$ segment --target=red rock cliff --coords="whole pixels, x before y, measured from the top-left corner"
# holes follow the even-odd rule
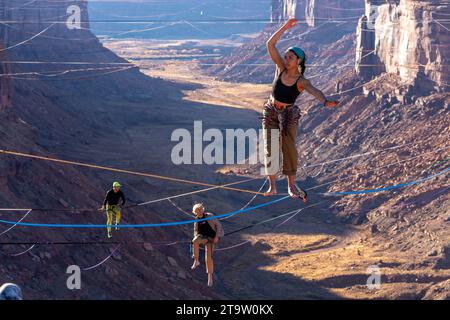
[[[450,34],[447,20],[450,13],[450,6],[439,1],[418,1],[406,0],[392,1],[366,0],[366,11],[364,16],[360,19],[357,32],[357,55],[356,72],[367,79],[385,72],[399,75],[404,82],[412,85],[417,90],[445,90],[446,86],[450,81],[449,65],[450,61]]]

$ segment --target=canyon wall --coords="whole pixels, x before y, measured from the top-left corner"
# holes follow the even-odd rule
[[[356,71],[360,76],[369,79],[384,72],[396,74],[406,83],[410,84],[417,91],[427,92],[431,90],[447,91],[450,80],[449,64],[450,60],[450,36],[448,18],[450,14],[450,5],[437,0],[425,1],[399,0],[395,1],[365,0],[366,12],[359,20],[357,32]]]
[[[363,4],[361,0],[279,0],[272,0],[271,11],[271,22],[276,23],[284,21],[290,17],[295,17],[300,20],[305,21],[311,28],[323,21],[331,19],[350,18],[354,16],[357,16],[363,12]]]

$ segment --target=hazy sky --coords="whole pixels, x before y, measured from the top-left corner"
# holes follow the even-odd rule
[[[112,37],[126,38],[130,37],[143,38],[168,39],[204,38],[221,38],[243,33],[253,33],[261,31],[268,21],[270,14],[270,0],[143,0],[92,0],[88,3],[92,30],[98,35],[108,35]]]

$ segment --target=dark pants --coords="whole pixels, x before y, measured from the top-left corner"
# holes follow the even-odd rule
[[[279,129],[281,133],[280,137],[283,162],[283,174],[290,176],[296,175],[298,156],[296,146],[296,141],[298,126],[298,122],[301,116],[300,110],[297,106],[293,105],[281,110],[278,109],[269,101],[264,104],[262,121],[263,128],[265,132],[265,153],[269,158],[273,152],[279,152],[279,150],[272,150],[271,141],[272,129]]]

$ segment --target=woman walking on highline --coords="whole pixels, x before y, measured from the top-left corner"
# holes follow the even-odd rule
[[[297,156],[296,141],[299,117],[301,116],[299,107],[294,104],[298,96],[305,90],[315,97],[327,107],[335,107],[339,102],[328,100],[321,91],[316,88],[304,77],[306,58],[305,52],[300,47],[291,47],[286,50],[283,59],[277,49],[276,44],[285,31],[295,26],[297,22],[293,17],[287,21],[280,29],[275,32],[267,42],[267,48],[270,56],[276,65],[276,76],[274,81],[271,95],[268,101],[264,104],[263,113],[263,123],[265,146],[265,173],[268,175],[270,183],[269,189],[263,194],[266,196],[277,194],[276,187],[276,175],[278,171],[278,166],[272,161],[267,160],[272,158],[272,152],[277,156],[280,150],[272,150],[272,142],[279,142],[278,135],[281,130],[281,143],[283,174],[287,176],[288,180],[288,191],[290,196],[295,198],[300,197],[305,203],[307,200],[307,195],[306,191],[300,188],[295,184],[295,180],[297,169]],[[276,133],[277,137],[271,137]]]
[[[107,193],[102,206],[100,210],[106,210],[107,218],[107,228],[108,238],[112,237],[111,231],[111,227],[113,222],[113,215],[115,215],[115,229],[118,230],[118,226],[120,222],[121,216],[121,207],[125,204],[126,200],[124,193],[120,189],[121,186],[119,182],[113,182],[113,189],[109,190]],[[121,204],[118,203],[122,200]]]

